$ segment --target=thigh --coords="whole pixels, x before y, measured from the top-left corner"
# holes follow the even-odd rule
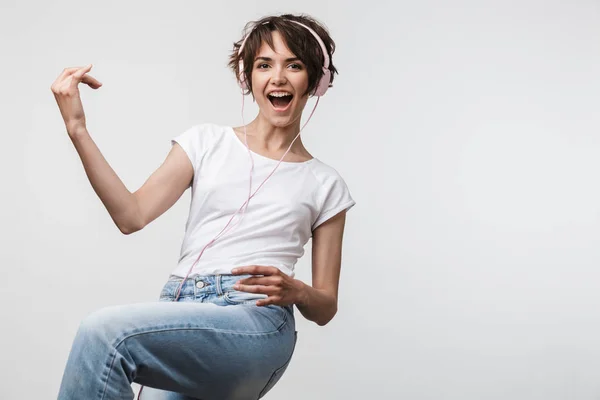
[[[86,319],[86,324],[98,327],[107,338],[121,351],[127,351],[136,361],[137,368],[134,381],[139,384],[204,400],[220,399],[225,400],[256,398],[270,381],[275,371],[288,362],[293,352],[295,341],[293,318],[285,308],[274,306],[261,307],[253,305],[220,306],[212,303],[190,302],[152,302],[109,307],[99,310]]]

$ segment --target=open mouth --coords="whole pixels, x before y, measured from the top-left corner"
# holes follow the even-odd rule
[[[269,94],[267,96],[269,100],[273,106],[275,110],[279,111],[283,111],[287,110],[288,106],[290,105],[293,98],[293,95],[289,94],[285,95],[275,95]]]

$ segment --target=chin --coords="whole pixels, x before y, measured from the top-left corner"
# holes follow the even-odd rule
[[[290,120],[286,118],[285,120],[280,117],[281,118],[272,118],[268,119],[268,121],[272,126],[280,128],[284,128],[292,124],[293,121]]]
[[[290,115],[288,116],[274,116],[268,119],[271,124],[278,127],[286,127],[295,123],[300,119],[300,116]]]
[[[278,127],[285,127],[290,125],[297,121],[301,117],[293,114],[278,115],[270,112],[272,110],[267,110],[267,112],[261,112],[263,119],[270,123],[272,125]]]

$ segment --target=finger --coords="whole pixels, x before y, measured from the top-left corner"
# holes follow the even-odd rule
[[[81,66],[79,67],[69,67],[64,69],[57,80],[57,81],[61,81],[72,74],[76,71],[82,68]]]
[[[272,275],[278,272],[279,270],[272,266],[253,265],[249,266],[246,266],[234,268],[232,271],[233,274],[243,274],[243,273],[255,275]]]
[[[270,296],[265,299],[258,300],[256,303],[257,306],[277,305],[282,305],[284,304],[279,304],[280,300],[278,297],[272,296]]]
[[[77,87],[80,82],[83,82],[84,76],[91,69],[92,65],[93,64],[89,64],[89,65],[80,69],[71,75],[68,85],[71,88]],[[99,87],[98,85],[96,88]],[[95,83],[94,86],[96,86]]]
[[[238,283],[236,284],[253,285],[274,285],[278,283],[278,282],[277,278],[269,276],[265,276],[267,277],[250,277],[241,279],[235,283]]]
[[[262,278],[256,277],[251,277],[247,278],[244,278],[237,281],[236,284],[237,285],[243,284],[244,285],[265,284],[265,282],[260,280]]]
[[[237,284],[233,286],[235,290],[251,293],[265,294],[269,295],[275,293],[275,291],[272,286],[256,285],[241,285]]]
[[[81,68],[82,67],[68,67],[70,68],[65,68],[55,80],[51,86],[51,88],[54,92],[54,88],[58,88],[59,87],[64,83],[65,79]]]
[[[88,74],[87,74],[82,77],[82,82],[89,85],[91,87],[95,89],[100,87],[101,85],[102,87],[102,83],[95,78]]]
[[[81,77],[91,69],[92,63],[86,66],[81,68],[73,68],[65,69],[61,75],[62,79],[61,78],[57,79],[53,85],[59,88],[63,88],[72,89],[73,87],[77,87],[79,83],[82,79]]]
[[[241,267],[237,267],[233,269],[232,269],[231,273],[234,275],[240,275],[251,274],[254,269],[253,270],[253,266],[243,266]]]
[[[75,72],[73,74],[73,78],[79,80],[77,81],[81,81],[82,76],[84,75],[91,70],[92,66],[92,64],[88,64],[87,66],[81,68]]]
[[[232,269],[232,274],[236,275],[247,274],[253,274],[257,269],[257,268],[261,266],[255,265],[250,265],[246,266],[242,266]]]

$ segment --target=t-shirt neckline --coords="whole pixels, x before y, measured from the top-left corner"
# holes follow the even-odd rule
[[[249,151],[246,146],[238,137],[232,126],[227,126],[227,128],[233,136],[233,138],[245,151]],[[314,157],[308,160],[299,162],[287,161],[281,161],[281,164],[285,164],[300,165],[308,164],[313,162],[317,159]],[[269,157],[264,156],[255,152],[250,149],[252,155],[271,162],[277,163],[280,161]]]

